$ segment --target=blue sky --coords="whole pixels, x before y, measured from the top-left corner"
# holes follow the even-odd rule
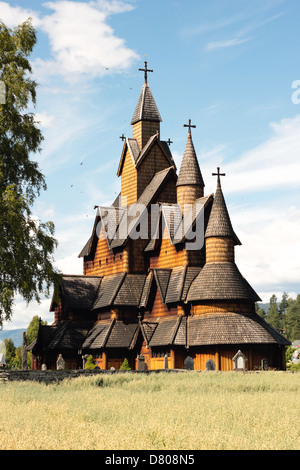
[[[53,220],[59,245],[55,257],[56,265],[66,274],[82,274],[82,262],[77,255],[91,234],[95,205],[112,203],[120,188],[120,182],[116,175],[122,148],[121,135],[132,136],[130,121],[143,84],[143,74],[137,70],[142,67],[146,56],[149,68],[153,69],[148,81],[162,118],[161,139],[172,139],[171,151],[179,168],[188,132],[183,126],[190,118],[197,127],[192,132],[195,147],[206,186],[206,194],[215,192],[216,180],[211,174],[219,166],[226,173],[222,185],[234,228],[243,245],[236,248],[236,262],[243,275],[266,302],[273,293],[288,292],[293,297],[300,292],[300,81],[300,39],[299,30],[300,4],[298,0],[199,0],[49,1],[20,0],[7,2],[0,1],[0,17],[10,28],[32,16],[37,31],[38,43],[31,58],[35,77],[39,84],[36,117],[40,122],[45,139],[41,153],[34,156],[46,178],[48,189],[37,199],[33,212],[42,221]],[[27,326],[34,314],[51,323],[54,316],[49,312],[50,299],[43,299],[40,305],[32,304],[27,306],[17,297],[12,322],[4,324],[5,330]]]

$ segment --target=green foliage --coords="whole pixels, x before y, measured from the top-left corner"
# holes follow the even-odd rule
[[[88,355],[90,356],[88,357],[85,365],[85,369],[93,369],[97,366],[96,365],[94,362],[93,357],[92,355]]]
[[[277,329],[281,329],[282,328],[282,324],[280,315],[277,303],[277,298],[275,294],[273,294],[270,299],[270,305],[267,314],[266,319],[273,327]]]
[[[13,362],[15,355],[16,348],[15,347],[12,339],[10,338],[4,338],[5,348],[6,367],[10,370],[13,366]]]
[[[40,321],[38,316],[36,314],[32,319],[29,325],[28,326],[26,333],[27,345],[31,344],[37,337],[39,328]],[[41,325],[47,325],[47,322],[41,320]]]
[[[28,302],[32,300],[40,301],[40,293],[49,294],[49,290],[58,275],[53,266],[53,253],[57,243],[54,237],[54,226],[52,222],[43,223],[32,216],[31,207],[35,199],[46,186],[44,177],[40,171],[37,162],[32,161],[30,155],[40,151],[43,138],[40,130],[36,124],[34,114],[28,108],[36,105],[36,82],[29,77],[32,71],[28,58],[36,43],[36,33],[29,20],[13,29],[7,28],[4,23],[0,23],[0,79],[5,85],[5,103],[0,105],[0,231],[1,235],[0,244],[0,325],[11,318],[13,301],[17,292]]]
[[[300,363],[296,364],[294,364],[291,362],[287,363],[287,367],[286,365],[287,370],[295,372],[300,372]]]
[[[120,370],[131,370],[131,367],[130,366],[127,358],[125,358],[121,366],[120,365]]]
[[[300,294],[298,294],[296,299],[288,299],[288,304],[286,310],[286,324],[287,334],[290,341],[294,341],[298,339],[300,339]]]

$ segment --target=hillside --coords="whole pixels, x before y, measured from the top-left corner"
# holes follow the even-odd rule
[[[18,347],[22,345],[22,336],[24,331],[26,331],[26,329],[16,329],[12,330],[0,330],[0,342],[4,340],[6,338],[11,338],[13,342],[15,347]]]

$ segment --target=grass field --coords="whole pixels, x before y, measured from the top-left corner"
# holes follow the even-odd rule
[[[88,377],[66,380],[56,385],[46,385],[33,382],[11,382],[0,385],[1,414],[0,423],[0,449],[33,450],[96,450],[100,449],[111,450],[205,450],[300,450],[300,402],[299,398],[300,384],[300,373],[276,372],[242,373],[198,372],[192,371],[187,373],[137,374],[128,373]]]

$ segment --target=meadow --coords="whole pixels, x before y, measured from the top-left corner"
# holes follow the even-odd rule
[[[300,382],[300,373],[270,371],[253,373],[219,372],[201,372],[191,371],[187,373],[132,374],[127,372],[121,374],[92,376],[65,380],[57,384],[47,385],[34,382],[10,382],[0,385],[1,414],[0,425],[0,450],[9,450],[183,450],[300,450],[300,402],[299,398]]]

